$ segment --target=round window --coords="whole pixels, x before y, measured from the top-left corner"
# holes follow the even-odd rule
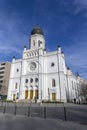
[[[36,63],[35,62],[31,62],[30,66],[30,70],[32,70],[32,71],[36,69]]]

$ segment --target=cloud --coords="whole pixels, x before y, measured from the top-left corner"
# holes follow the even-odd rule
[[[74,0],[76,4],[80,5],[82,8],[86,8],[87,10],[86,6],[87,8],[87,0]]]
[[[71,46],[68,47],[64,49],[65,53],[66,62],[67,66],[69,66],[74,73],[78,72],[80,75],[86,79],[87,79],[87,73],[86,75],[87,71],[87,59],[86,61],[87,57],[87,53],[86,49],[87,51],[87,46],[86,42],[81,42],[80,40],[78,44],[76,40],[76,43]]]
[[[62,7],[62,9],[66,10],[64,11],[72,15],[77,15],[82,13],[84,15],[82,16],[87,16],[87,0],[63,0],[59,2],[61,7]]]
[[[7,45],[4,46],[4,44],[0,46],[0,62],[6,61],[10,61],[11,62],[12,61],[12,57],[15,56],[17,59],[22,57],[21,53],[22,55],[22,50],[19,48],[15,46]]]
[[[15,52],[20,55],[21,55],[22,51],[18,48],[13,46],[0,46],[0,54],[3,54],[4,51],[4,55],[9,55]]]
[[[17,53],[17,55],[22,55],[23,45],[24,47],[25,41],[27,44],[28,40],[28,35],[25,33],[24,33],[22,29],[20,31],[21,25],[22,27],[21,23],[23,22],[20,17],[20,14],[15,12],[11,12],[10,14],[5,12],[0,9],[0,54],[2,58],[3,53],[4,51],[4,55],[7,55],[7,59],[9,55],[13,55],[12,56]],[[26,26],[25,28],[27,28]]]
[[[83,11],[84,12],[84,16],[87,16],[87,0],[74,0],[74,4],[76,5],[76,9],[74,13],[77,14],[78,14],[78,13]]]

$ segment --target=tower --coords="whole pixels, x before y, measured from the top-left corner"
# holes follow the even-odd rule
[[[43,49],[44,51],[45,47],[45,41],[44,34],[42,30],[39,26],[35,26],[31,32],[30,43],[30,49]]]

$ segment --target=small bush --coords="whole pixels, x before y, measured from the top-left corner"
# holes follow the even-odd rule
[[[62,103],[64,102],[56,101],[55,101],[43,100],[42,103]]]

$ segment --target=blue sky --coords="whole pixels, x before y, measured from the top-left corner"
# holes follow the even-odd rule
[[[74,73],[78,72],[83,78],[87,79],[87,0],[0,0],[0,62],[5,61],[9,61],[11,62],[13,56],[15,55],[17,59],[22,57],[22,53],[24,45],[28,46],[29,48],[29,41],[30,33],[34,26],[37,24],[41,27],[44,32],[45,37],[46,41],[46,47],[47,51],[52,51],[57,50],[57,46],[60,44],[65,55],[67,67],[68,66],[71,68]]]

